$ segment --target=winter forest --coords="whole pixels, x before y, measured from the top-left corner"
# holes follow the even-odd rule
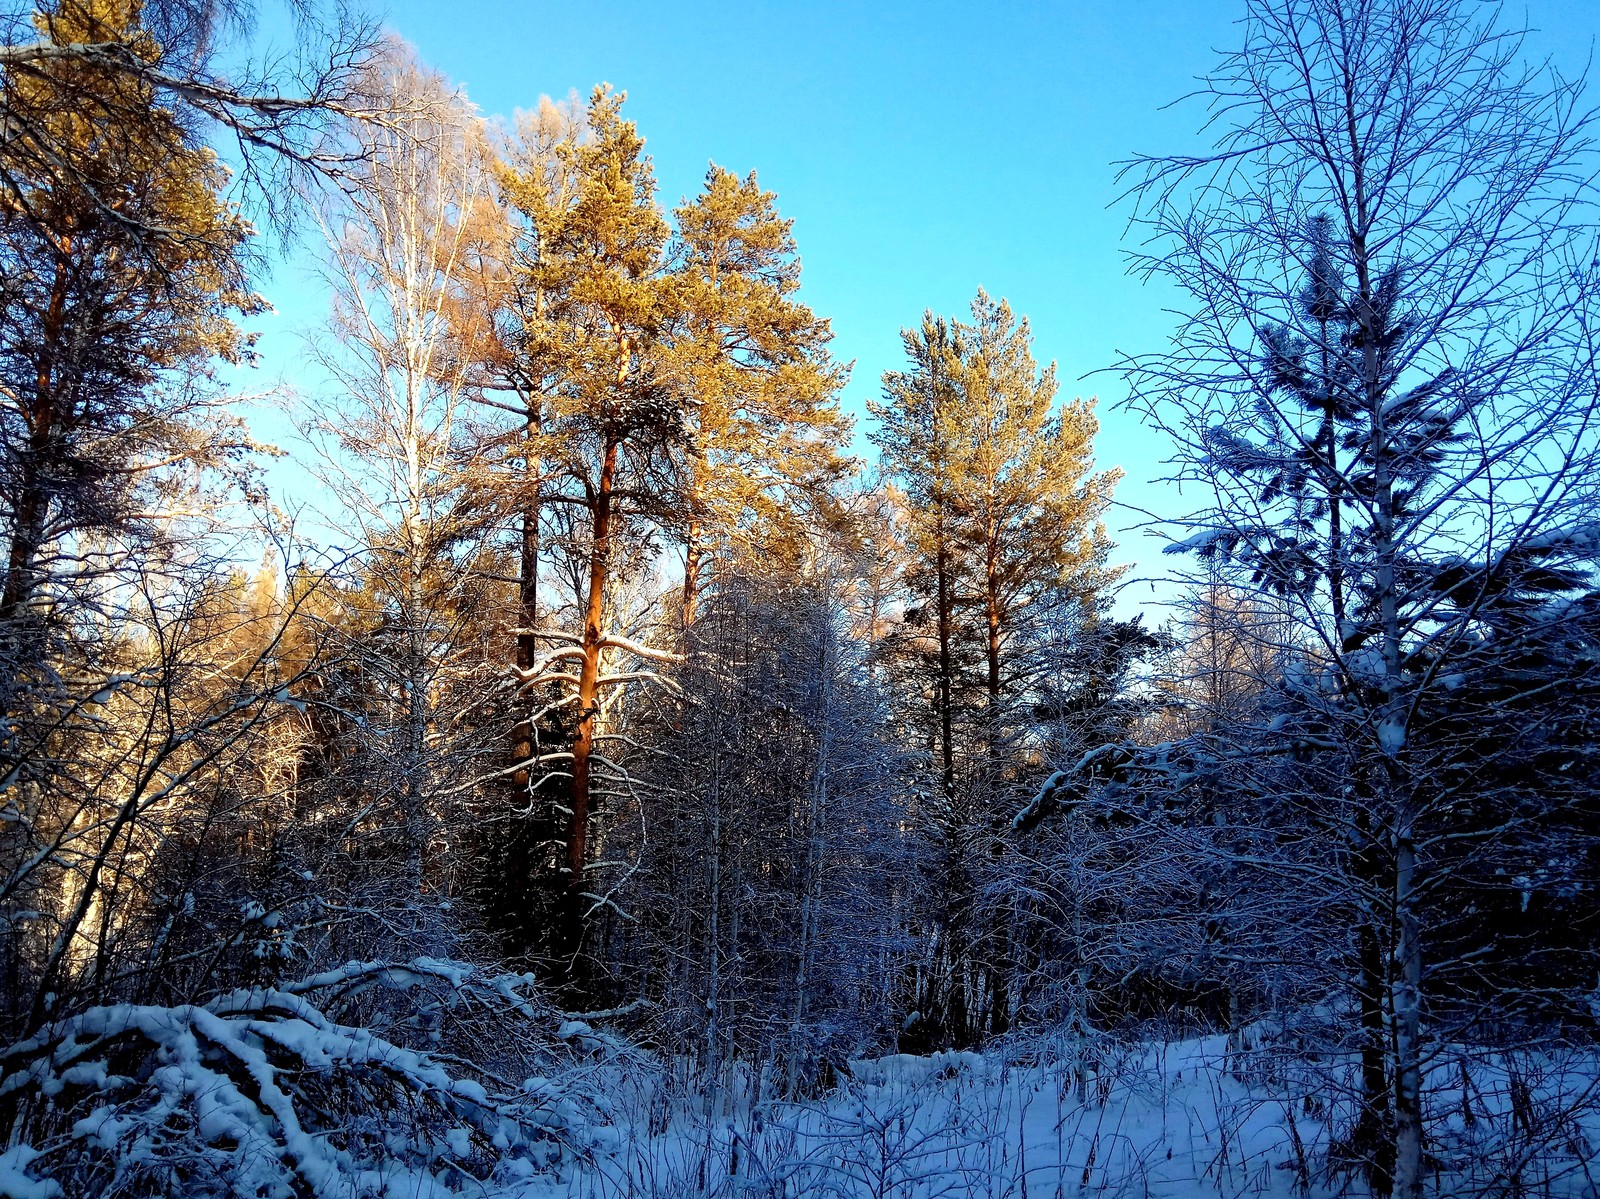
[[[954,311],[904,312],[900,358],[851,410],[837,324],[804,298],[796,224],[751,164],[709,168],[698,191],[672,201],[621,80],[491,117],[380,14],[312,0],[14,0],[0,21],[0,1199],[944,1199],[1600,1196],[1600,131],[1583,76],[1558,70],[1514,11],[1470,0],[1231,0],[1230,42],[1151,105],[1188,96],[1188,141],[1110,163],[1128,268],[1164,333],[1110,362],[1057,362],[996,276]],[[239,398],[248,369],[277,369],[255,334],[289,252],[312,264],[327,297],[298,354],[326,385],[283,389],[268,422]],[[1094,392],[1143,420],[1145,461],[1106,462]],[[1134,470],[1170,505],[1143,522],[1115,515]]]

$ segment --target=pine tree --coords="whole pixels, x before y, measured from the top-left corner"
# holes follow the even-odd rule
[[[459,290],[448,309],[456,351],[465,371],[468,394],[487,415],[476,452],[492,466],[497,482],[481,498],[504,514],[516,529],[515,570],[517,597],[514,667],[529,672],[538,656],[537,629],[541,620],[540,578],[545,517],[543,494],[547,482],[542,440],[547,390],[559,383],[545,358],[529,352],[528,336],[544,320],[546,297],[539,274],[527,268],[538,260],[540,231],[502,190],[527,192],[536,179],[542,205],[563,206],[575,184],[570,155],[562,150],[583,136],[584,114],[575,97],[561,106],[544,97],[535,111],[520,114],[495,176],[505,187],[476,204],[469,218],[478,228],[468,243]],[[524,801],[532,777],[527,765],[534,756],[534,731],[531,722],[514,715],[509,745],[516,768],[509,777],[513,796]]]
[[[413,910],[424,893],[430,844],[438,840],[446,794],[460,795],[471,785],[473,724],[459,708],[484,682],[475,676],[485,587],[480,560],[493,509],[480,498],[489,485],[462,416],[471,363],[459,353],[461,327],[450,322],[481,227],[474,218],[491,184],[478,118],[445,80],[419,63],[412,49],[395,39],[374,66],[371,87],[398,116],[385,127],[356,122],[348,133],[361,147],[362,170],[321,213],[333,307],[329,325],[336,336],[313,343],[312,354],[336,384],[335,394],[310,401],[304,429],[325,456],[321,477],[359,538],[360,586],[354,593],[361,633],[348,651],[365,660],[370,688],[369,743],[384,767],[371,773],[374,809],[395,813],[408,903]],[[439,719],[446,708],[458,708],[450,722]]]
[[[773,194],[760,189],[753,172],[744,178],[712,166],[699,197],[676,210],[677,237],[673,265],[681,324],[677,351],[691,399],[688,409],[692,440],[685,464],[683,540],[685,551],[682,623],[692,625],[708,556],[727,544],[758,546],[769,555],[797,561],[805,514],[829,507],[829,489],[845,468],[838,449],[849,429],[837,406],[837,393],[848,373],[828,357],[829,325],[793,298],[801,280],[790,221],[778,217]]]
[[[1007,676],[1005,660],[1026,631],[1015,626],[1026,611],[1065,589],[1086,604],[1111,581],[1104,564],[1109,547],[1099,522],[1119,472],[1093,473],[1092,442],[1097,429],[1092,403],[1077,400],[1057,408],[1054,364],[1040,372],[1031,353],[1031,331],[1026,318],[1016,321],[1004,299],[996,303],[981,289],[974,301],[959,372],[963,432],[951,494],[960,518],[963,551],[978,561],[977,600],[981,610],[988,731],[987,738],[997,750],[1004,739],[1002,701],[1019,680]]]
[[[970,324],[927,315],[920,329],[902,334],[912,367],[885,375],[886,403],[872,406],[885,466],[905,494],[911,566],[905,582],[921,602],[907,618],[931,625],[923,684],[931,693],[932,743],[940,775],[936,821],[943,859],[938,920],[945,961],[932,968],[946,994],[918,1007],[930,1014],[944,1008],[945,1033],[963,1038],[1003,1027],[1008,1015],[1010,918],[1006,906],[980,913],[981,880],[1004,851],[1001,835],[1013,805],[1005,793],[1023,783],[1031,719],[1024,711],[1034,691],[1031,651],[1044,629],[1044,611],[1062,603],[1092,610],[1110,576],[1103,565],[1109,548],[1098,523],[1116,476],[1092,472],[1093,407],[1080,401],[1057,408],[1053,366],[1041,372],[1032,356],[1029,325],[980,291],[972,306]]]
[[[880,451],[886,473],[905,497],[906,539],[912,559],[906,582],[922,603],[907,610],[907,622],[933,625],[932,708],[938,727],[931,743],[939,771],[939,804],[948,811],[956,802],[955,700],[958,687],[957,605],[971,587],[963,582],[962,572],[971,568],[959,556],[955,488],[956,459],[962,448],[956,379],[960,368],[960,336],[952,323],[929,312],[918,329],[901,332],[910,369],[884,374],[885,404],[868,403],[869,411],[879,424],[872,436]]]
[[[248,287],[244,270],[250,227],[221,195],[228,173],[159,102],[154,88],[122,71],[67,57],[47,67],[0,78],[23,131],[0,144],[0,171],[8,180],[0,215],[0,431],[6,552],[0,621],[33,627],[60,594],[51,584],[86,576],[97,559],[81,554],[83,537],[104,536],[149,545],[161,526],[144,515],[153,491],[175,466],[230,468],[251,444],[239,422],[220,412],[209,373],[215,360],[241,361],[250,355],[249,341],[233,321],[263,307]],[[137,61],[159,52],[139,21],[139,6],[115,0],[70,0],[36,18],[43,36],[53,44],[109,43]],[[57,151],[70,155],[71,172],[45,169],[40,160]],[[117,122],[96,120],[96,104],[116,110]]]
[[[829,326],[794,298],[800,272],[790,227],[755,180],[712,168],[702,195],[675,210],[676,232],[657,203],[654,178],[636,128],[621,115],[622,96],[601,87],[581,120],[548,106],[526,131],[514,165],[502,172],[502,190],[523,233],[504,278],[505,326],[491,340],[500,353],[493,372],[513,385],[524,426],[505,442],[521,459],[523,641],[517,654],[524,687],[541,695],[523,760],[536,793],[552,786],[551,765],[569,774],[562,957],[573,962],[582,915],[599,901],[584,890],[592,813],[603,795],[631,787],[619,756],[596,753],[597,738],[613,737],[618,705],[632,687],[662,680],[655,669],[681,656],[652,646],[621,618],[621,593],[644,582],[658,536],[680,539],[686,553],[679,630],[692,625],[708,559],[743,546],[803,563],[811,515],[831,510],[833,485],[845,468],[838,448],[849,427],[836,408],[844,373],[828,356]],[[539,583],[541,552],[555,577],[536,613],[528,598]],[[559,596],[569,589],[577,632],[562,628]]]
[[[554,705],[565,712],[571,750],[559,751],[569,767],[560,957],[575,964],[584,911],[591,811],[602,786],[595,770],[615,776],[616,764],[595,755],[603,690],[639,678],[636,672],[604,670],[608,650],[660,658],[612,626],[611,592],[622,576],[629,541],[670,518],[679,488],[675,472],[686,438],[682,388],[671,340],[672,292],[666,277],[669,227],[656,202],[654,174],[635,125],[620,114],[624,97],[602,86],[592,94],[582,136],[565,139],[556,148],[561,170],[507,173],[504,192],[537,234],[537,248],[523,264],[515,292],[534,301],[518,313],[528,376],[546,379],[539,446],[551,482],[540,503],[558,506],[570,520],[563,550],[573,567],[576,632],[546,628],[538,635],[550,648],[523,674],[529,684],[552,683],[571,687]]]

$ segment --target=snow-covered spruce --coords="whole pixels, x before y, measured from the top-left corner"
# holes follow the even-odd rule
[[[292,983],[230,992],[201,1005],[103,1005],[63,1018],[0,1052],[0,1093],[14,1145],[0,1162],[0,1194],[11,1199],[50,1199],[55,1196],[318,1197],[454,1196],[536,1175],[558,1176],[605,1144],[609,1091],[628,1047],[565,1018],[539,1000],[531,976],[487,971],[459,962],[419,959],[404,963],[356,962]],[[475,1042],[472,1060],[450,1048]]]

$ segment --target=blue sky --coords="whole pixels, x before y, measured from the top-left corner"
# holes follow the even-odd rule
[[[980,284],[1032,318],[1039,358],[1059,361],[1063,394],[1101,397],[1100,462],[1127,472],[1119,497],[1130,506],[1177,514],[1187,505],[1154,479],[1168,447],[1114,405],[1123,390],[1111,367],[1120,353],[1157,348],[1173,326],[1172,293],[1127,277],[1122,263],[1127,211],[1116,204],[1115,162],[1133,153],[1199,149],[1202,111],[1194,104],[1171,106],[1238,36],[1243,0],[1070,0],[982,4],[762,0],[519,4],[498,0],[395,0],[386,9],[388,24],[419,47],[422,57],[461,85],[484,112],[503,114],[606,81],[628,92],[628,111],[645,136],[667,204],[696,191],[709,160],[739,172],[754,169],[792,219],[804,264],[803,298],[833,323],[837,357],[856,362],[845,405],[862,416],[883,372],[901,364],[899,331],[927,309],[962,312]],[[326,306],[299,264],[289,260],[262,285],[280,312],[264,324],[262,381],[297,382],[295,329],[313,327]],[[1539,31],[1529,48],[1580,67],[1600,30],[1600,0],[1529,0],[1526,21]],[[1127,526],[1139,518],[1123,511],[1109,521],[1123,546],[1119,560],[1151,562],[1153,545]]]

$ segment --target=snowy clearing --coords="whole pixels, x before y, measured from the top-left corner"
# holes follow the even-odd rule
[[[721,1094],[675,1105],[665,1128],[664,1100],[654,1083],[632,1089],[616,1106],[618,1124],[607,1148],[558,1179],[540,1179],[511,1192],[523,1199],[610,1199],[699,1195],[836,1196],[840,1199],[936,1199],[940,1197],[1123,1196],[1170,1199],[1192,1196],[1327,1196],[1366,1193],[1350,1171],[1330,1171],[1321,1164],[1339,1158],[1328,1132],[1350,1116],[1342,1097],[1318,1090],[1309,1070],[1297,1076],[1280,1060],[1220,1035],[1098,1054],[1099,1064],[1079,1069],[1069,1052],[1027,1065],[1009,1065],[996,1056],[956,1052],[852,1062],[837,1091],[810,1102],[752,1102],[759,1078],[741,1071]],[[1435,1111],[1433,1160],[1444,1194],[1512,1194],[1525,1184],[1552,1195],[1594,1195],[1600,1119],[1588,1106],[1596,1083],[1593,1056],[1495,1055],[1488,1060],[1441,1054],[1431,1082],[1446,1096],[1446,1076],[1455,1081],[1454,1110]],[[1472,1163],[1466,1171],[1449,1174],[1451,1161]]]

